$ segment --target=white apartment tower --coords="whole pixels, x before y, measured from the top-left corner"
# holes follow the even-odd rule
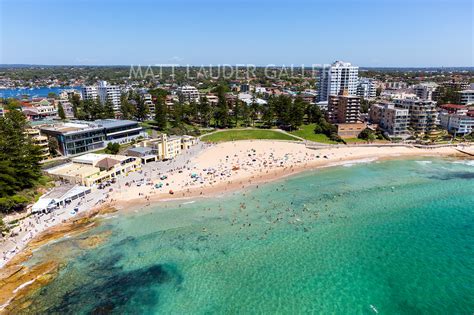
[[[188,103],[195,102],[199,102],[200,98],[199,91],[193,86],[183,86],[179,88],[177,92],[179,97],[181,101]]]
[[[426,100],[433,100],[433,95],[436,90],[438,86],[436,83],[432,82],[424,82],[426,83],[421,83],[417,85],[415,85],[413,89],[415,94],[421,99]]]
[[[319,94],[318,99],[319,102],[324,102],[328,101],[330,95],[338,95],[345,91],[351,96],[356,96],[359,81],[358,76],[358,67],[354,66],[349,63],[340,61],[335,61],[331,66],[324,66],[320,69],[317,81]]]
[[[376,96],[376,88],[375,83],[372,79],[366,78],[361,78],[360,77],[357,91],[357,95],[362,98],[367,100],[368,99],[375,98]]]
[[[119,86],[111,85],[110,85],[105,81],[99,81],[98,90],[98,95],[102,104],[105,104],[108,100],[113,106],[115,112],[116,110],[116,112],[120,111],[121,101],[121,91]]]
[[[81,96],[83,100],[93,100],[93,101],[97,100],[98,96],[98,91],[97,86],[85,86],[81,88]]]

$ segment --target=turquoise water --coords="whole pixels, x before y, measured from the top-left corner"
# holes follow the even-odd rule
[[[332,314],[471,314],[474,310],[474,161],[430,160],[403,160],[339,167],[308,173],[224,196],[190,203],[176,202],[156,205],[104,220],[103,224],[88,235],[111,231],[109,240],[93,250],[79,250],[74,239],[63,240],[68,246],[67,263],[55,280],[33,297],[30,312],[81,313],[93,312],[185,314],[242,313],[288,314],[309,313]],[[54,245],[36,252],[35,259],[51,255]]]

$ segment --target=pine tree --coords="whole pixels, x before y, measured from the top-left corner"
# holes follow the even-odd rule
[[[142,121],[146,120],[147,116],[149,112],[148,106],[145,104],[144,99],[143,97],[138,94],[136,94],[134,98],[134,99],[136,102],[136,111],[135,116],[137,120]]]
[[[203,96],[205,97],[201,97],[198,110],[200,118],[200,124],[204,127],[209,127],[210,122],[212,115],[212,109],[208,101],[207,97]]]
[[[0,211],[7,212],[24,205],[28,200],[23,196],[17,195],[21,190],[34,187],[41,174],[39,163],[41,159],[41,154],[39,146],[35,145],[27,135],[25,131],[29,127],[26,118],[22,112],[14,110],[6,113],[5,116],[0,118]]]
[[[66,119],[66,117],[64,109],[61,103],[59,103],[58,106],[58,114],[61,119],[64,120]]]
[[[229,110],[225,96],[225,90],[224,86],[220,85],[217,89],[218,99],[217,109],[215,113],[215,118],[218,125],[222,127],[228,127]]]
[[[130,102],[126,93],[123,93],[121,96],[121,105],[120,110],[122,118],[123,119],[132,119],[135,115],[135,108]]]
[[[233,108],[233,115],[235,126],[236,127],[238,127],[239,120],[241,115],[241,103],[242,103],[238,98],[235,100],[235,104]]]
[[[161,97],[157,97],[157,100],[155,106],[155,116],[154,118],[158,129],[161,131],[165,130],[167,126],[167,109],[164,98],[160,96]]]
[[[112,102],[109,100],[107,100],[103,109],[104,110],[103,114],[103,118],[115,118],[115,111]]]

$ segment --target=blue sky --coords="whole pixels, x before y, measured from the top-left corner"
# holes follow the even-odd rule
[[[177,63],[182,65],[237,64],[276,65],[329,63],[335,60],[346,60],[360,66],[474,66],[474,21],[473,0],[312,0],[233,0],[157,0],[0,0],[0,63],[99,65],[121,64],[125,65]]]

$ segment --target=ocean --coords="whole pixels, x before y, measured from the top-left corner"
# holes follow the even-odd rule
[[[64,265],[56,278],[30,297],[28,313],[72,313],[199,314],[419,314],[471,314],[474,310],[474,161],[424,158],[417,160],[396,160],[333,167],[305,173],[263,185],[206,199],[166,202],[133,209],[104,219],[100,226],[84,234],[59,241],[65,250],[58,253],[58,242],[35,251],[31,263],[53,257],[64,259]],[[78,241],[94,235],[106,235],[106,241],[94,248],[86,250],[77,245]]]

